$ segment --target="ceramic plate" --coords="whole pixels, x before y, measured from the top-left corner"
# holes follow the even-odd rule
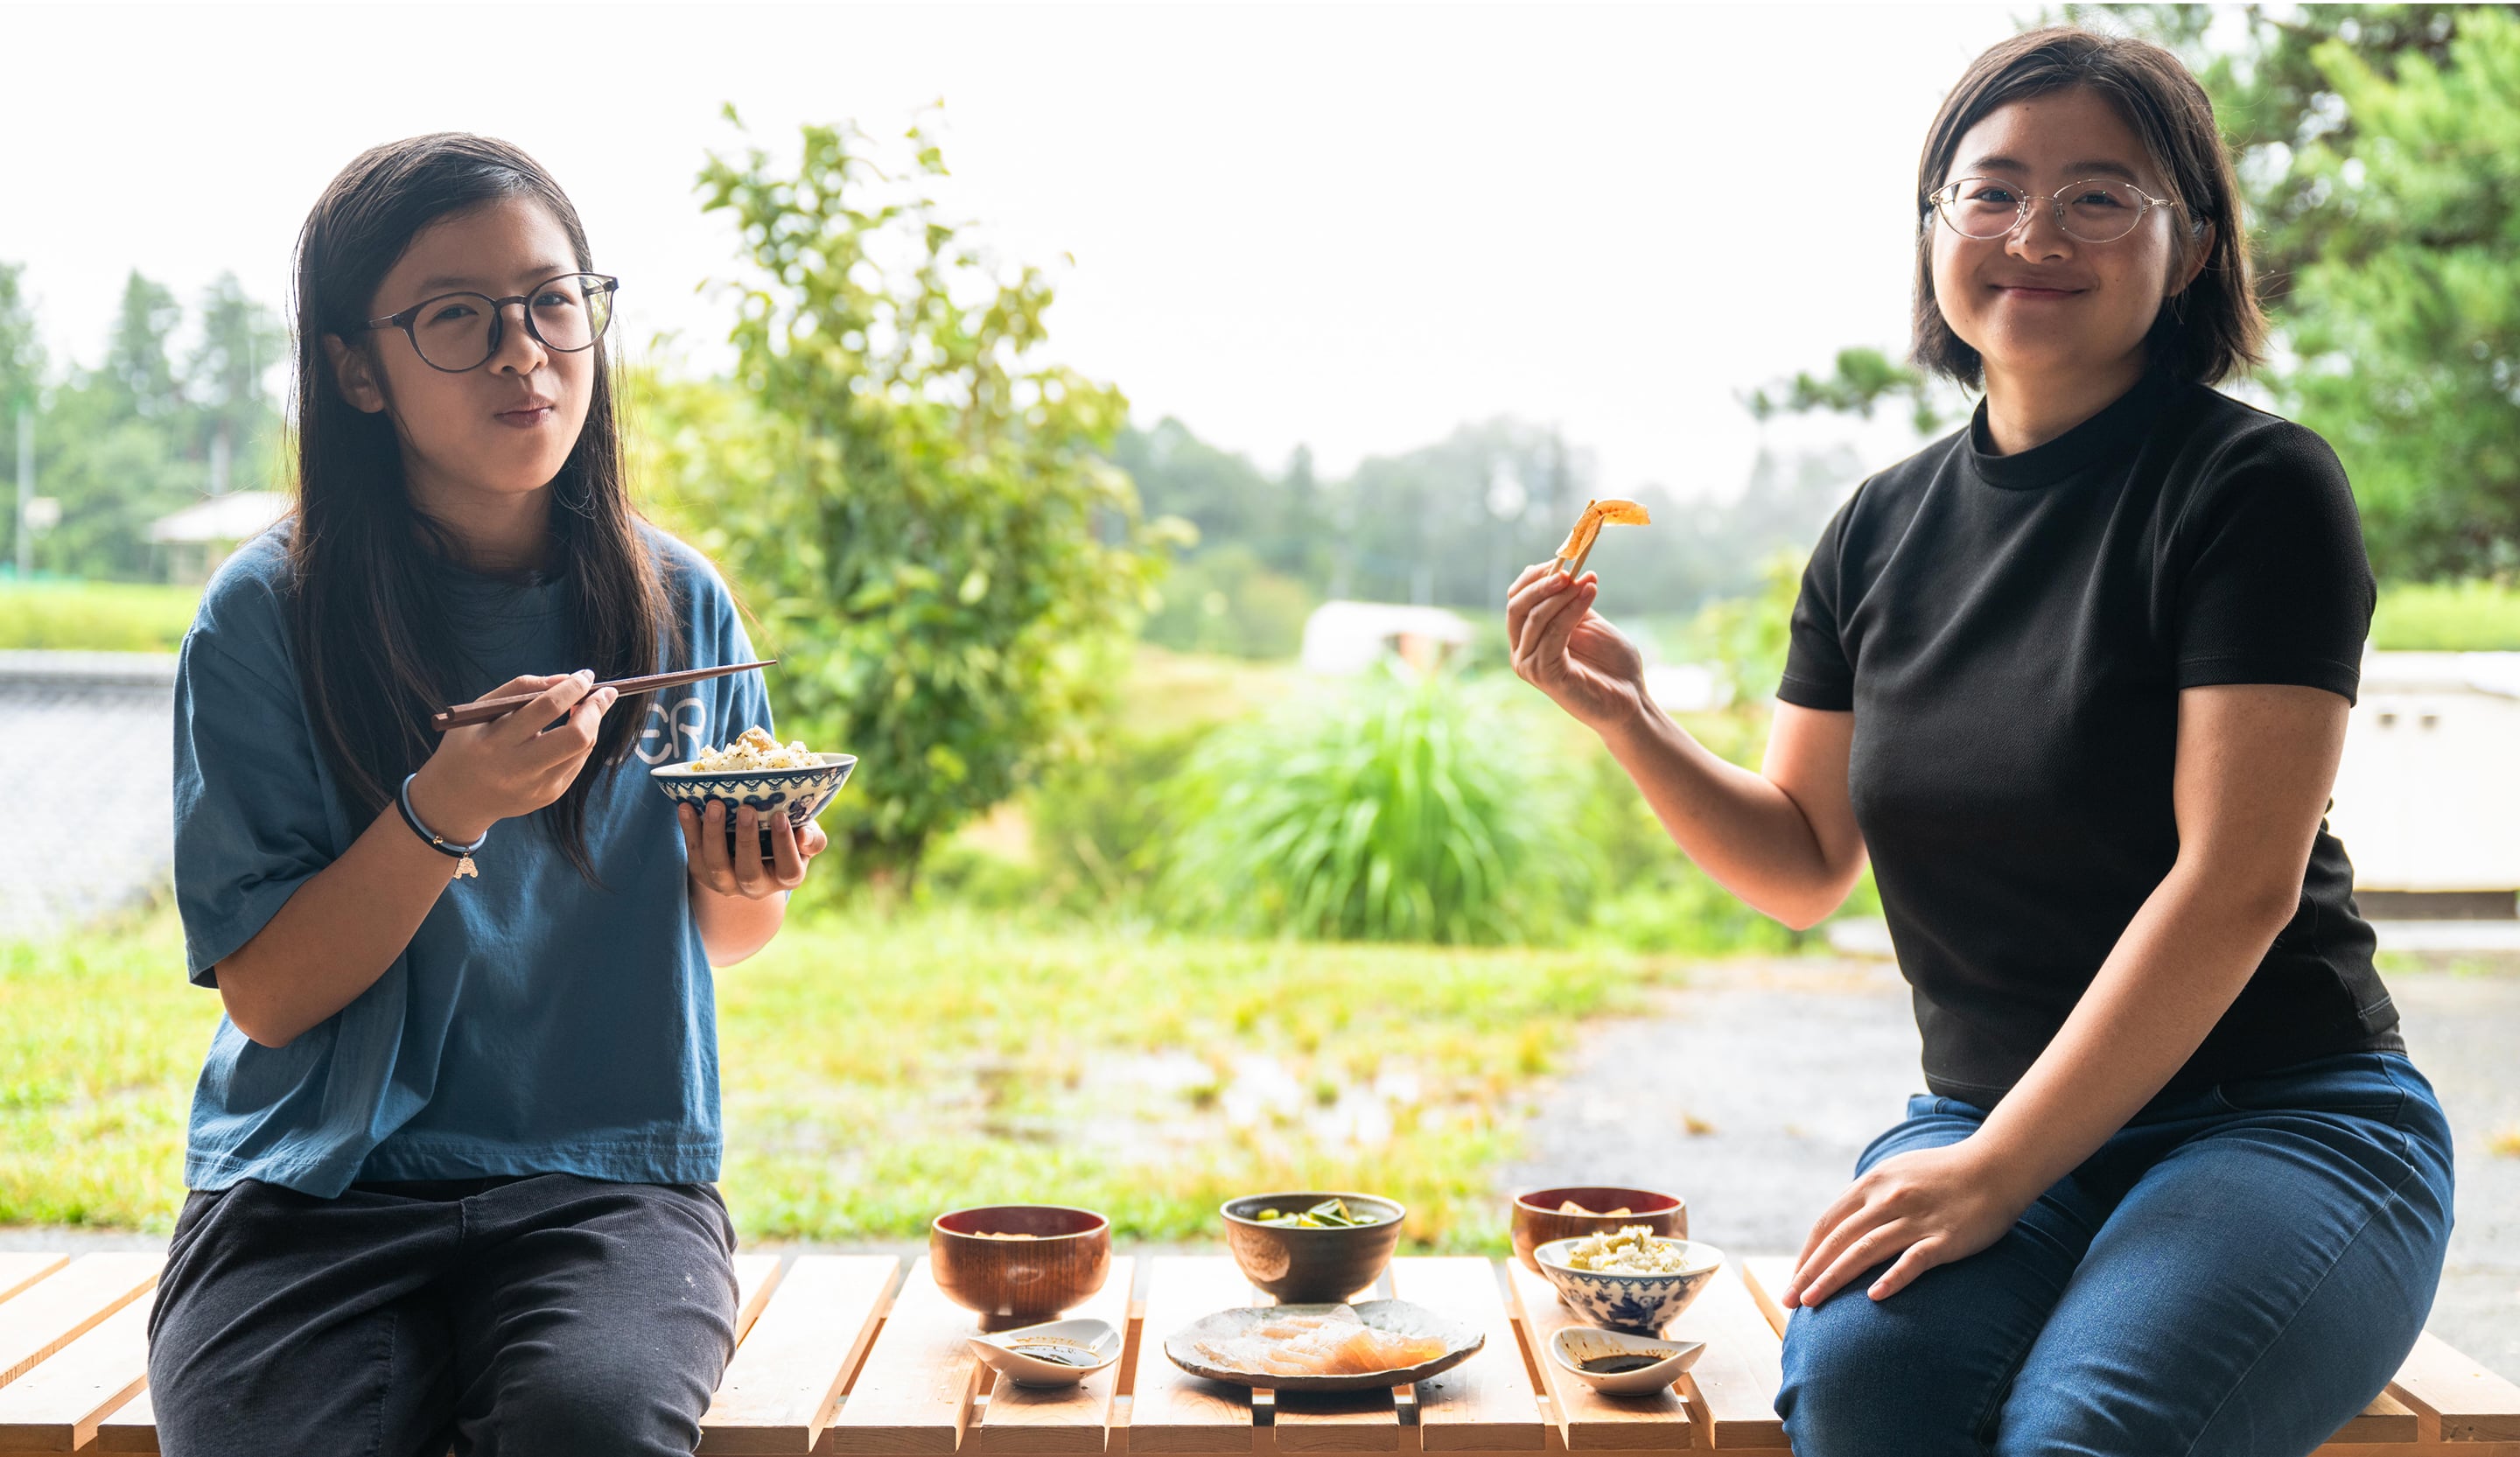
[[[1177,1366],[1196,1376],[1236,1386],[1291,1392],[1366,1390],[1390,1388],[1428,1379],[1468,1359],[1483,1347],[1485,1334],[1468,1323],[1403,1300],[1379,1299],[1353,1303],[1352,1307],[1366,1326],[1399,1335],[1439,1338],[1446,1353],[1431,1361],[1404,1369],[1340,1376],[1271,1376],[1214,1366],[1197,1353],[1194,1343],[1236,1337],[1273,1319],[1289,1314],[1324,1314],[1336,1307],[1332,1303],[1233,1308],[1203,1318],[1166,1338],[1164,1352]]]

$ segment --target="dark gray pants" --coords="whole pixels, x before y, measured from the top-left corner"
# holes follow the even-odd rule
[[[552,1174],[513,1178],[357,1185],[332,1201],[254,1181],[190,1196],[180,1215],[150,1321],[150,1379],[160,1451],[168,1456],[337,1457],[492,1457],[692,1453],[703,1415],[734,1348],[734,1228],[713,1186],[627,1184]]]

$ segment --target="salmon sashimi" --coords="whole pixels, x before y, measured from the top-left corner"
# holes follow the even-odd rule
[[[1342,1304],[1325,1314],[1281,1317],[1267,1321],[1242,1335],[1195,1343],[1198,1354],[1220,1367],[1254,1374],[1281,1376],[1350,1376],[1404,1369],[1438,1359],[1447,1349],[1441,1338],[1401,1336],[1365,1325],[1352,1307]]]

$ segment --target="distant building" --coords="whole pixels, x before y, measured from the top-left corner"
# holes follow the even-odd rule
[[[1460,615],[1441,608],[1331,600],[1318,608],[1306,618],[1299,660],[1304,671],[1316,674],[1345,676],[1363,673],[1384,659],[1395,658],[1419,672],[1431,671],[1473,641],[1473,626]]]
[[[2363,660],[2361,687],[2335,787],[2330,821],[2355,865],[2358,895],[2371,914],[2513,917],[2520,885],[2520,653],[2370,653]]]
[[[290,495],[280,491],[246,491],[214,496],[154,522],[150,528],[150,540],[163,547],[168,579],[185,584],[202,584],[238,546],[259,534],[280,520],[290,508]]]

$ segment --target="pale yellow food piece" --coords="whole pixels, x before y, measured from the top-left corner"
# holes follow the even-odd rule
[[[974,1237],[993,1240],[1038,1240],[1039,1236],[1028,1233],[1004,1233],[981,1231],[975,1233]]]
[[[1585,1217],[1628,1217],[1632,1215],[1632,1210],[1624,1206],[1608,1211],[1597,1211],[1586,1208],[1574,1201],[1569,1200],[1562,1203],[1558,1212]]]

